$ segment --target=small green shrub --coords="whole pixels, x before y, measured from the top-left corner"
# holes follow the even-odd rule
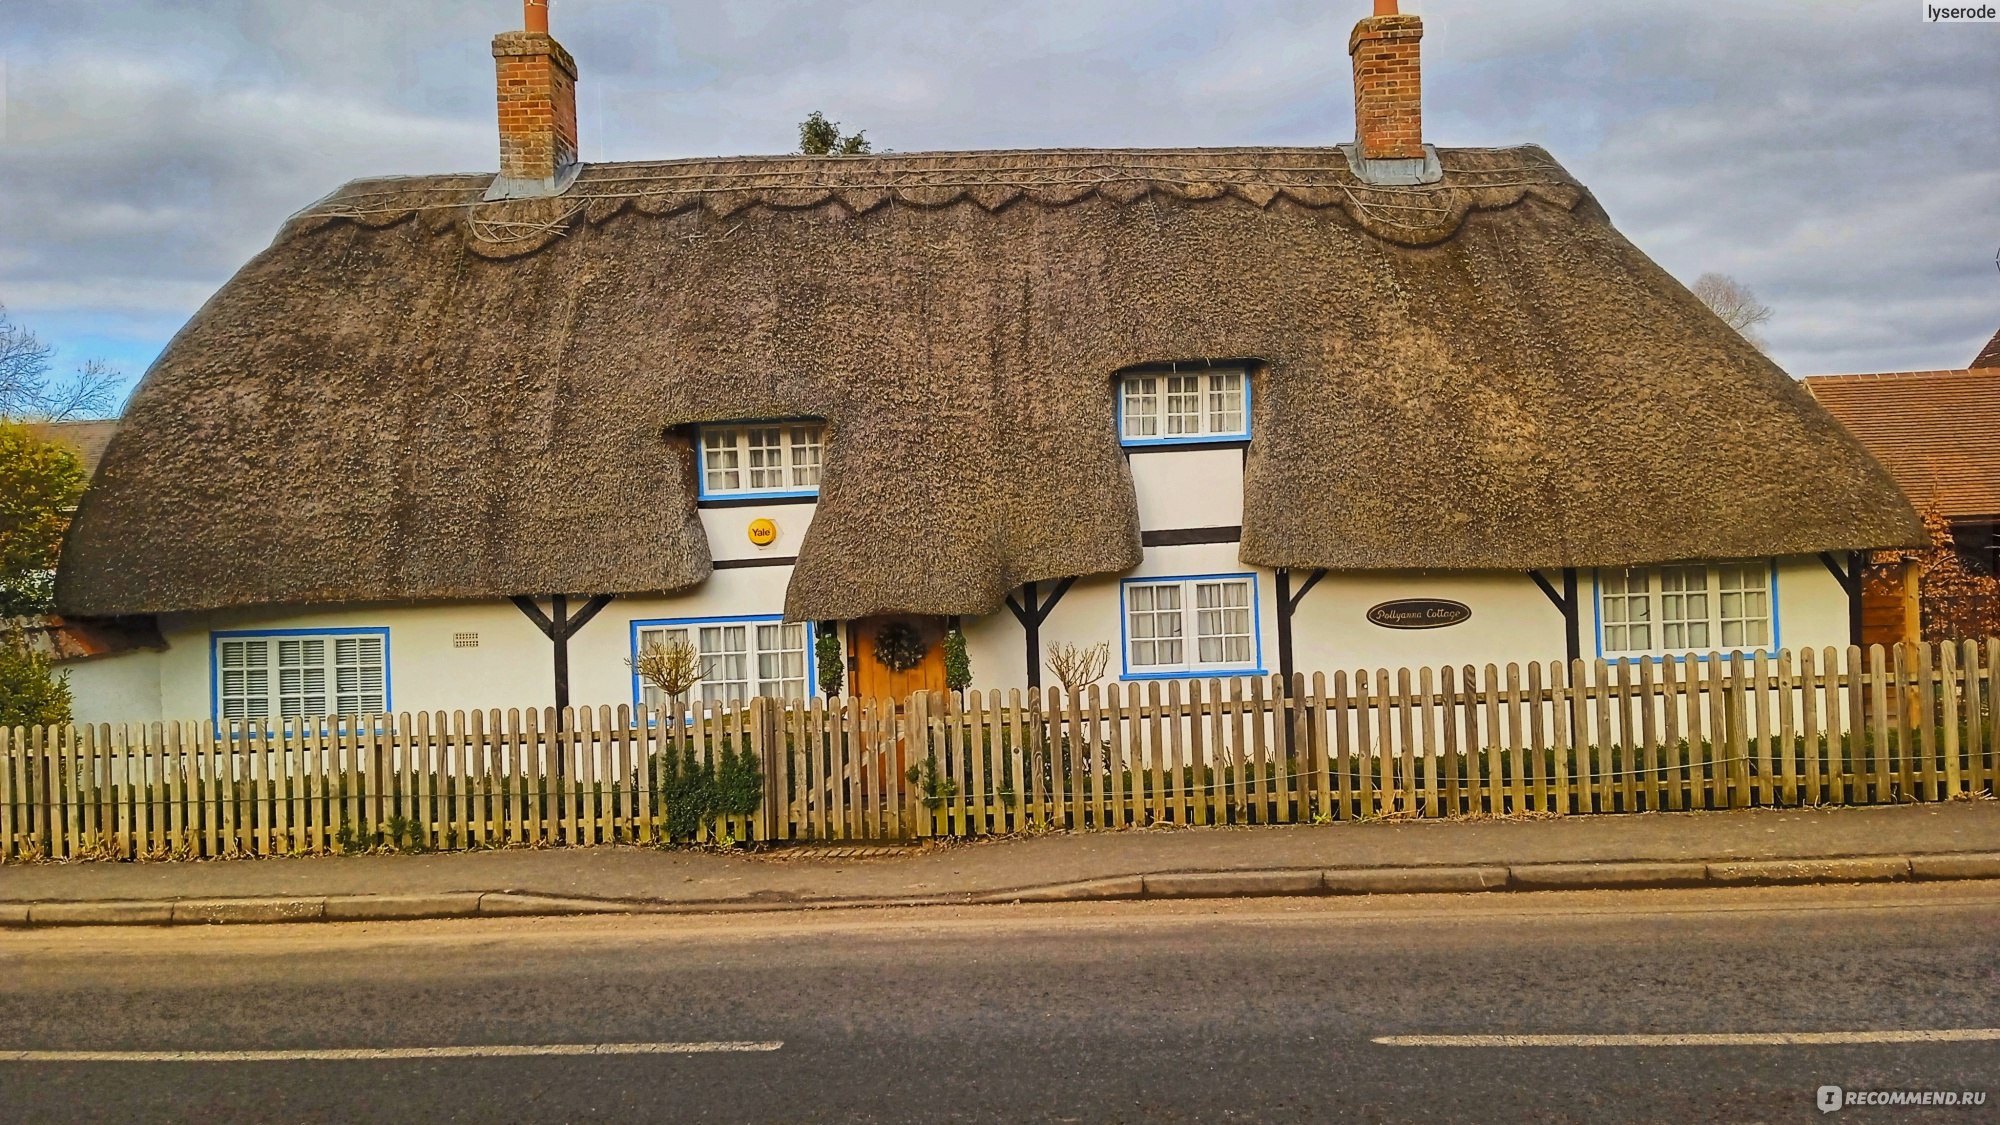
[[[954,692],[966,690],[972,683],[972,671],[963,631],[954,627],[947,632],[943,640],[942,651],[947,689]]]
[[[738,749],[728,740],[714,744],[710,763],[698,761],[691,740],[655,753],[650,761],[656,788],[656,805],[669,838],[686,839],[696,836],[704,828],[714,828],[719,818],[752,815],[762,800],[763,777],[759,763],[748,748]]]
[[[905,770],[905,776],[909,783],[917,787],[927,808],[938,809],[959,791],[957,781],[941,771],[935,758],[927,758]]]
[[[817,679],[821,694],[833,698],[841,694],[844,681],[845,663],[840,641],[838,623],[824,623],[819,630],[816,642]]]
[[[61,725],[72,721],[72,701],[67,672],[56,672],[48,656],[29,650],[16,639],[0,639],[0,725],[11,726]]]

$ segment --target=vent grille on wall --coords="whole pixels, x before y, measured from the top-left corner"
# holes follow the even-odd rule
[[[453,647],[462,649],[479,647],[480,640],[478,632],[455,632],[453,636]]]

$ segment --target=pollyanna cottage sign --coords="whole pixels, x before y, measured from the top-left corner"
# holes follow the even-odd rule
[[[1402,599],[1377,604],[1367,611],[1366,618],[1372,624],[1389,629],[1426,629],[1447,627],[1463,623],[1471,617],[1471,608],[1463,603],[1444,599]]]

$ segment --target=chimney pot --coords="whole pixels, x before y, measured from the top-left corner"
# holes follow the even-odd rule
[[[538,34],[549,34],[549,0],[524,0],[524,29],[528,32]],[[1381,1],[1378,0],[1378,15]]]

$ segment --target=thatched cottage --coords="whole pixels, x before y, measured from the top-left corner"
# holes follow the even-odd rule
[[[1540,148],[1438,150],[1422,140],[1418,64],[1422,23],[1385,0],[1353,33],[1357,141],[1323,148],[1002,151],[577,163],[573,60],[547,33],[545,6],[529,0],[529,30],[498,36],[501,171],[354,182],[301,212],[185,326],[137,390],[69,537],[58,598],[70,616],[151,619],[169,647],[76,668],[85,717],[220,716],[618,702],[647,698],[626,661],[654,640],[686,636],[707,660],[706,695],[813,693],[816,646],[838,639],[850,666],[842,690],[891,694],[944,683],[940,636],[959,622],[980,688],[1034,684],[1052,644],[1109,642],[1111,678],[1146,679],[1437,663],[1645,657],[1849,641],[1848,552],[1920,540],[1917,516],[1882,468],[1796,384],[1617,232],[1593,196]]]

